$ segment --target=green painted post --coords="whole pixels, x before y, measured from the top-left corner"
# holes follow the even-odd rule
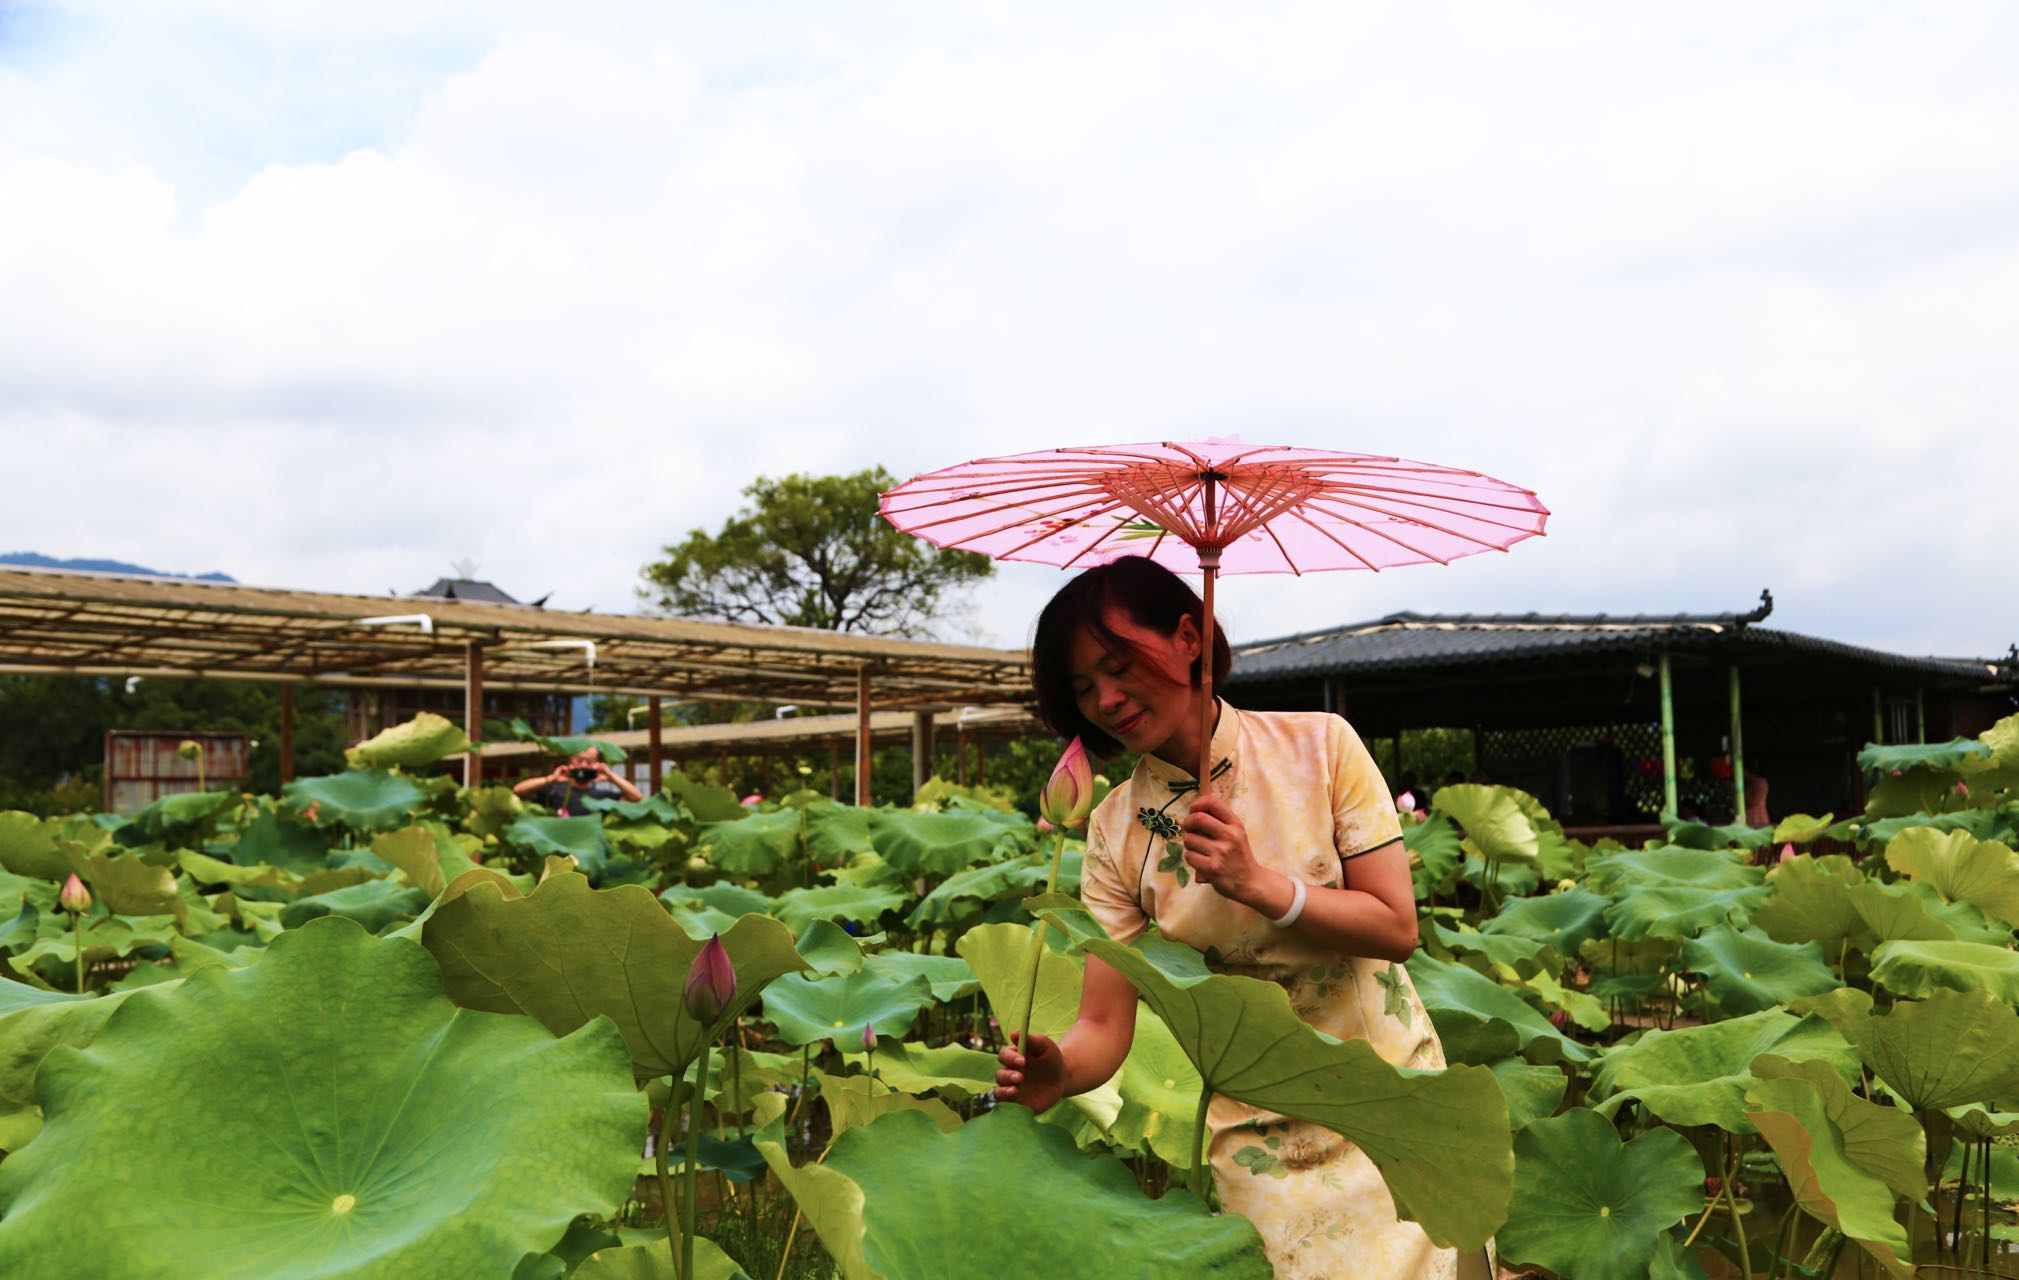
[[[1731,762],[1735,799],[1735,823],[1745,823],[1747,813],[1743,748],[1741,702],[1741,684],[1739,668],[1735,663],[1729,673]]]
[[[1927,733],[1924,689],[1917,687],[1915,697],[1917,743],[1927,743]]]
[[[1660,655],[1659,673],[1660,677],[1661,722],[1664,778],[1664,818],[1674,819],[1678,811],[1678,788],[1676,768],[1672,679],[1670,656],[1665,652]]]
[[[1883,744],[1885,740],[1882,695],[1878,688],[1874,687],[1872,695],[1873,725],[1872,744],[1877,745]]]

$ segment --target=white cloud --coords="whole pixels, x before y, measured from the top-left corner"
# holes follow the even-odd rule
[[[2019,88],[2007,74],[2019,20],[2003,5],[1706,7],[1278,6],[1257,10],[810,7],[783,15],[706,7],[183,3],[39,7],[18,36],[0,23],[0,455],[65,483],[12,485],[0,543],[337,590],[419,586],[466,554],[509,589],[569,606],[629,607],[637,567],[661,543],[723,518],[755,475],[884,464],[898,474],[1041,445],[1226,433],[1453,461],[1535,487],[1557,512],[1550,539],[1445,569],[1226,585],[1237,634],[1265,635],[1401,609],[1740,609],[1773,584],[1786,625],[1904,649],[1991,653],[2019,634],[2003,532],[2019,252]],[[985,634],[1015,642],[1056,575],[1009,565],[975,612]]]

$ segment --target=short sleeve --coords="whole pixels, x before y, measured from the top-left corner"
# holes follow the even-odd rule
[[[1333,771],[1331,792],[1334,816],[1335,845],[1342,860],[1364,854],[1401,838],[1400,824],[1384,778],[1356,731],[1342,718],[1334,717],[1330,743]]]
[[[1149,919],[1136,897],[1135,869],[1127,865],[1126,825],[1118,832],[1112,829],[1120,822],[1126,823],[1127,807],[1126,793],[1130,790],[1126,785],[1115,789],[1094,812],[1089,823],[1087,848],[1082,866],[1081,900],[1110,938],[1127,944],[1145,932]]]

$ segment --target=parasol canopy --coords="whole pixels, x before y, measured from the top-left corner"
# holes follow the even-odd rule
[[[1542,535],[1549,512],[1531,491],[1472,471],[1393,457],[1282,446],[1252,445],[1231,437],[1206,440],[1061,448],[972,461],[918,476],[882,494],[879,511],[895,527],[944,548],[1063,567],[1090,567],[1131,555],[1143,555],[1178,573],[1202,573],[1205,651],[1211,653],[1214,635],[1214,584],[1218,573],[1289,573],[1441,564]],[[1200,748],[1209,750],[1213,707],[1211,662],[1206,662]],[[1211,789],[1211,771],[1203,757],[1196,772],[1202,794]]]
[[[1400,458],[1214,439],[1200,442],[1109,445],[1054,449],[967,462],[915,477],[882,495],[880,511],[894,526],[942,547],[1062,567],[1090,567],[1127,555],[1145,555],[1178,573],[1199,573],[1218,549],[1217,571],[1228,573],[1291,573],[1443,563],[1484,551],[1498,551],[1543,532],[1548,511],[1531,491],[1475,472]]]

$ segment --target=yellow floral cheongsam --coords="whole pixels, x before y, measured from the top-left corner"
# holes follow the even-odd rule
[[[1432,1069],[1446,1066],[1439,1041],[1404,969],[1387,961],[1340,955],[1197,882],[1166,841],[1190,808],[1192,772],[1145,754],[1127,783],[1116,788],[1091,815],[1082,900],[1112,938],[1131,942],[1154,919],[1163,935],[1201,950],[1213,971],[1276,981],[1304,1021],[1337,1039],[1366,1039],[1386,1061],[1402,1067]],[[1417,1224],[1399,1220],[1379,1169],[1356,1145],[1319,1126],[1217,1096],[1209,1107],[1210,1157],[1220,1204],[1255,1223],[1277,1276],[1286,1280],[1450,1280],[1458,1271],[1455,1251],[1436,1249]],[[1239,712],[1222,702],[1212,742],[1215,787],[1242,820],[1256,861],[1316,887],[1342,887],[1343,861],[1397,840],[1401,831],[1384,780],[1354,730],[1340,717],[1323,713]]]

